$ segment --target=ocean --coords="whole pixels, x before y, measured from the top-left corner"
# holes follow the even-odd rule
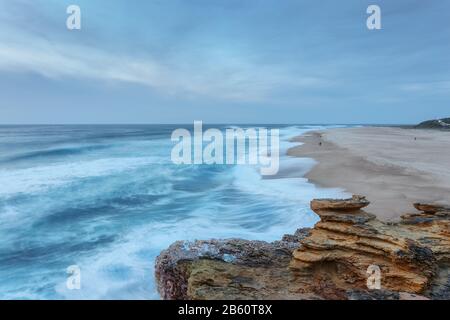
[[[174,165],[169,157],[174,143],[169,139],[173,130],[185,126],[175,125],[73,125],[43,126],[0,126],[0,299],[159,299],[155,286],[154,273],[154,262],[157,255],[175,241],[216,238],[242,238],[275,241],[301,227],[312,227],[319,219],[309,208],[311,198],[349,196],[341,190],[318,188],[302,177],[314,164],[314,160],[288,157],[285,150],[297,144],[289,142],[289,138],[317,129],[325,129],[331,126],[257,126],[280,128],[280,174],[277,178],[263,179],[256,166],[236,165]],[[81,271],[81,290],[69,290],[66,285],[68,276],[67,267],[77,265]],[[228,126],[218,126],[223,130]]]

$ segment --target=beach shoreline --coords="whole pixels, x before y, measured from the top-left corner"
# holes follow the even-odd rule
[[[450,192],[450,169],[447,164],[450,163],[450,133],[441,131],[397,128],[393,127],[359,127],[357,128],[342,128],[314,131],[296,137],[291,140],[302,144],[288,150],[288,155],[298,157],[313,159],[318,163],[304,176],[311,182],[321,187],[340,188],[352,194],[364,194],[371,202],[370,209],[380,220],[398,220],[402,214],[414,211],[411,203],[425,201],[439,203],[447,203]]]

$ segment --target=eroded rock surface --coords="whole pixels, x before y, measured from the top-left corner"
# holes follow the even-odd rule
[[[335,199],[327,199],[313,200],[311,203],[311,209],[316,212],[321,210],[336,211],[340,211],[349,212],[358,210],[363,208],[369,205],[371,203],[363,196],[355,195],[350,199],[339,200]]]
[[[429,204],[415,204],[416,208],[422,212],[405,214],[399,223],[384,223],[362,209],[370,204],[363,196],[355,196],[351,199],[337,200],[328,199],[312,200],[311,207],[322,219],[311,229],[300,229],[293,235],[285,235],[282,240],[272,243],[236,239],[187,242],[177,242],[161,253],[156,262],[156,275],[159,291],[163,299],[428,299],[450,299],[449,267],[450,263],[450,212],[446,207]],[[376,266],[381,272],[381,290],[371,290],[367,288],[368,266]]]
[[[271,243],[238,239],[198,241],[193,242],[179,241],[174,243],[157,258],[156,267],[156,276],[158,283],[158,289],[163,299],[283,299],[294,298],[298,296],[291,296],[287,290],[291,279],[287,267],[292,257],[292,253],[298,246],[299,241],[309,234],[309,229],[300,229],[293,235],[285,235],[282,240]],[[301,298],[308,298],[307,294]]]

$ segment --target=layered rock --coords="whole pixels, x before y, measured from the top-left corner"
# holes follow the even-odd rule
[[[291,294],[288,289],[292,279],[287,267],[292,257],[292,253],[301,239],[308,235],[309,229],[300,229],[293,235],[285,235],[281,241],[270,243],[259,241],[251,241],[239,239],[198,241],[191,242],[179,241],[174,243],[157,258],[156,267],[156,275],[159,291],[163,299],[193,299],[197,300],[208,299],[279,299],[312,298],[312,295],[303,295]]]
[[[450,284],[448,271],[450,263],[450,211],[445,207],[426,204],[415,204],[416,208],[424,212],[404,215],[399,223],[384,223],[363,210],[370,203],[363,197],[355,195],[352,199],[338,200],[329,199],[313,200],[310,207],[322,218],[313,229],[300,229],[293,235],[285,235],[281,241],[271,243],[236,239],[187,242],[177,242],[159,255],[156,265],[156,276],[160,293],[164,299],[415,299],[424,296],[437,299],[449,298]],[[367,284],[369,267],[379,268],[381,290],[369,290]]]
[[[448,231],[448,214],[444,222],[438,214],[415,214],[403,216],[401,222],[397,224],[385,224],[378,220],[374,216],[359,209],[344,212],[334,209],[329,200],[312,200],[312,208],[321,208],[314,211],[322,218],[312,231],[310,236],[302,241],[300,247],[294,251],[293,258],[289,267],[311,277],[320,278],[322,283],[337,287],[342,290],[362,289],[367,288],[368,271],[369,267],[374,266],[380,269],[381,286],[385,289],[398,292],[424,293],[430,286],[438,270],[438,260],[442,259],[442,254],[448,254],[450,247]],[[313,285],[315,292],[322,288]],[[347,206],[348,201],[342,201],[342,206]],[[363,199],[360,204],[367,205],[367,201]],[[358,202],[358,198],[354,198],[353,202]]]

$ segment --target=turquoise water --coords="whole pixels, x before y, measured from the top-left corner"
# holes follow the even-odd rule
[[[311,159],[288,158],[285,154],[287,148],[294,145],[287,140],[299,134],[327,126],[277,126],[281,131],[281,163],[280,178],[262,180],[257,167],[215,165],[179,166],[171,163],[170,154],[173,144],[170,140],[171,131],[181,126],[156,125],[118,126],[0,126],[0,299],[159,299],[154,284],[153,267],[155,258],[161,250],[177,240],[238,237],[271,241],[280,239],[283,234],[293,232],[298,228],[312,226],[318,219],[309,209],[310,198],[344,196],[341,190],[319,189],[301,177],[315,162]],[[78,265],[81,270],[81,290],[66,289],[67,269],[71,265]]]

